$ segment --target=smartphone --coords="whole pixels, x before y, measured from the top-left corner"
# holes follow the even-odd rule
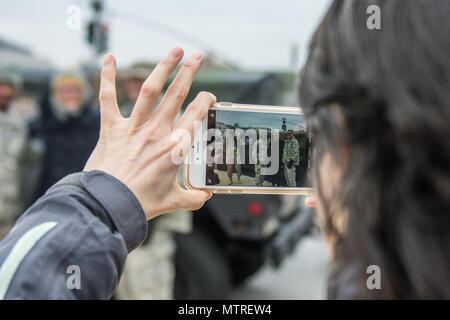
[[[239,104],[222,102],[216,104],[210,109],[206,118],[196,128],[185,170],[185,185],[191,189],[208,189],[215,193],[240,194],[312,194],[310,179],[311,159],[311,137],[309,133],[303,112],[300,108],[274,106]]]

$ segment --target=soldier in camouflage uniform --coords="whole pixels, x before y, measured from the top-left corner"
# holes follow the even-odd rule
[[[229,180],[229,185],[232,185],[233,181],[232,182],[233,169],[237,170],[236,171],[237,177],[237,183],[240,184],[241,182],[240,178],[242,174],[241,165],[243,162],[241,158],[240,154],[238,154],[238,142],[240,138],[240,136],[238,132],[236,132],[236,129],[239,129],[239,124],[235,122],[234,127],[235,133],[233,149],[234,147],[234,159],[232,164],[227,164],[227,173]]]
[[[263,168],[267,167],[269,163],[269,159],[267,154],[268,150],[268,141],[260,138],[259,143],[255,142],[258,146],[257,158],[257,162],[255,165],[255,182],[256,186],[262,186],[264,182],[265,176],[261,174],[261,168]]]
[[[116,293],[117,299],[158,300],[164,300],[173,299],[175,279],[175,259],[176,245],[174,233],[188,233],[192,231],[192,211],[179,210],[156,218],[151,221],[152,225],[149,229],[149,239],[139,247],[134,250],[128,255],[124,271]],[[130,115],[136,100],[139,94],[140,88],[151,70],[140,67],[134,66],[125,71],[125,90],[129,101],[120,107],[122,115],[126,117]],[[181,182],[183,175],[181,169],[177,177]],[[181,117],[179,113],[177,120]]]
[[[116,295],[117,299],[136,300],[164,300],[173,299],[175,276],[175,260],[176,244],[174,236],[174,232],[187,233],[191,232],[192,226],[192,212],[182,210],[169,213],[155,219],[155,225],[151,228],[149,241],[147,241],[128,255],[125,267]]]
[[[23,171],[23,162],[26,149],[28,133],[27,127],[25,122],[11,106],[11,102],[17,95],[21,86],[21,78],[16,74],[7,70],[0,70],[0,241],[5,237],[22,211],[21,191],[20,187],[21,183],[21,175]]]
[[[299,153],[300,153],[298,141],[294,138],[294,134],[293,130],[288,130],[287,134],[287,138],[284,142],[284,146],[282,156],[282,162],[284,165],[284,170],[286,182],[288,187],[297,187],[296,180],[296,168],[299,164]]]

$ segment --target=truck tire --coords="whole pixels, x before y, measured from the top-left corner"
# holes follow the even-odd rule
[[[194,229],[193,233],[187,234],[177,234],[176,237],[177,248],[175,256],[175,275],[174,298],[178,300],[213,299],[226,299],[231,287],[231,277],[228,263],[218,247],[205,233],[198,229]]]

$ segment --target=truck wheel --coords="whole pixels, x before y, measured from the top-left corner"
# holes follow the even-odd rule
[[[174,299],[186,299],[190,300],[199,299],[225,299],[227,296],[231,287],[231,278],[228,263],[218,247],[209,237],[196,228],[191,234],[177,234],[176,237],[177,248],[175,258],[175,267],[176,269],[174,295]]]

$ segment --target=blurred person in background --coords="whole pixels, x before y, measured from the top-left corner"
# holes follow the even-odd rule
[[[152,68],[143,66],[137,63],[122,72],[123,83],[125,96],[126,100],[120,105],[120,111],[123,117],[130,117],[131,114],[136,101],[139,96],[140,90],[144,82]]]
[[[27,143],[28,130],[25,122],[15,110],[11,106],[12,102],[20,93],[22,81],[21,77],[16,73],[10,70],[2,69],[0,71],[0,241],[5,237],[22,211],[23,207],[21,196],[21,182],[24,164],[24,159]]]
[[[84,77],[76,73],[59,73],[51,80],[49,91],[45,93],[41,103],[41,111],[39,116],[30,122],[30,134],[33,139],[39,139],[43,141],[44,149],[44,155],[41,165],[42,169],[34,199],[40,197],[47,189],[66,175],[82,170],[99,137],[100,123],[99,110],[91,108],[90,99],[90,88]]]
[[[187,233],[191,232],[193,222],[192,219],[192,212],[185,210],[178,210],[153,219],[149,223],[149,235],[145,242],[128,255],[124,271],[117,290],[115,297],[119,299],[128,299],[165,300],[173,299],[175,280],[175,254],[176,250],[175,233]],[[127,100],[121,105],[120,109],[121,115],[128,118],[131,114],[145,80],[151,72],[153,68],[148,67],[138,64],[134,64],[128,69],[124,71],[124,87]],[[182,177],[182,169],[177,176]],[[178,114],[176,118],[178,120],[181,114]]]

